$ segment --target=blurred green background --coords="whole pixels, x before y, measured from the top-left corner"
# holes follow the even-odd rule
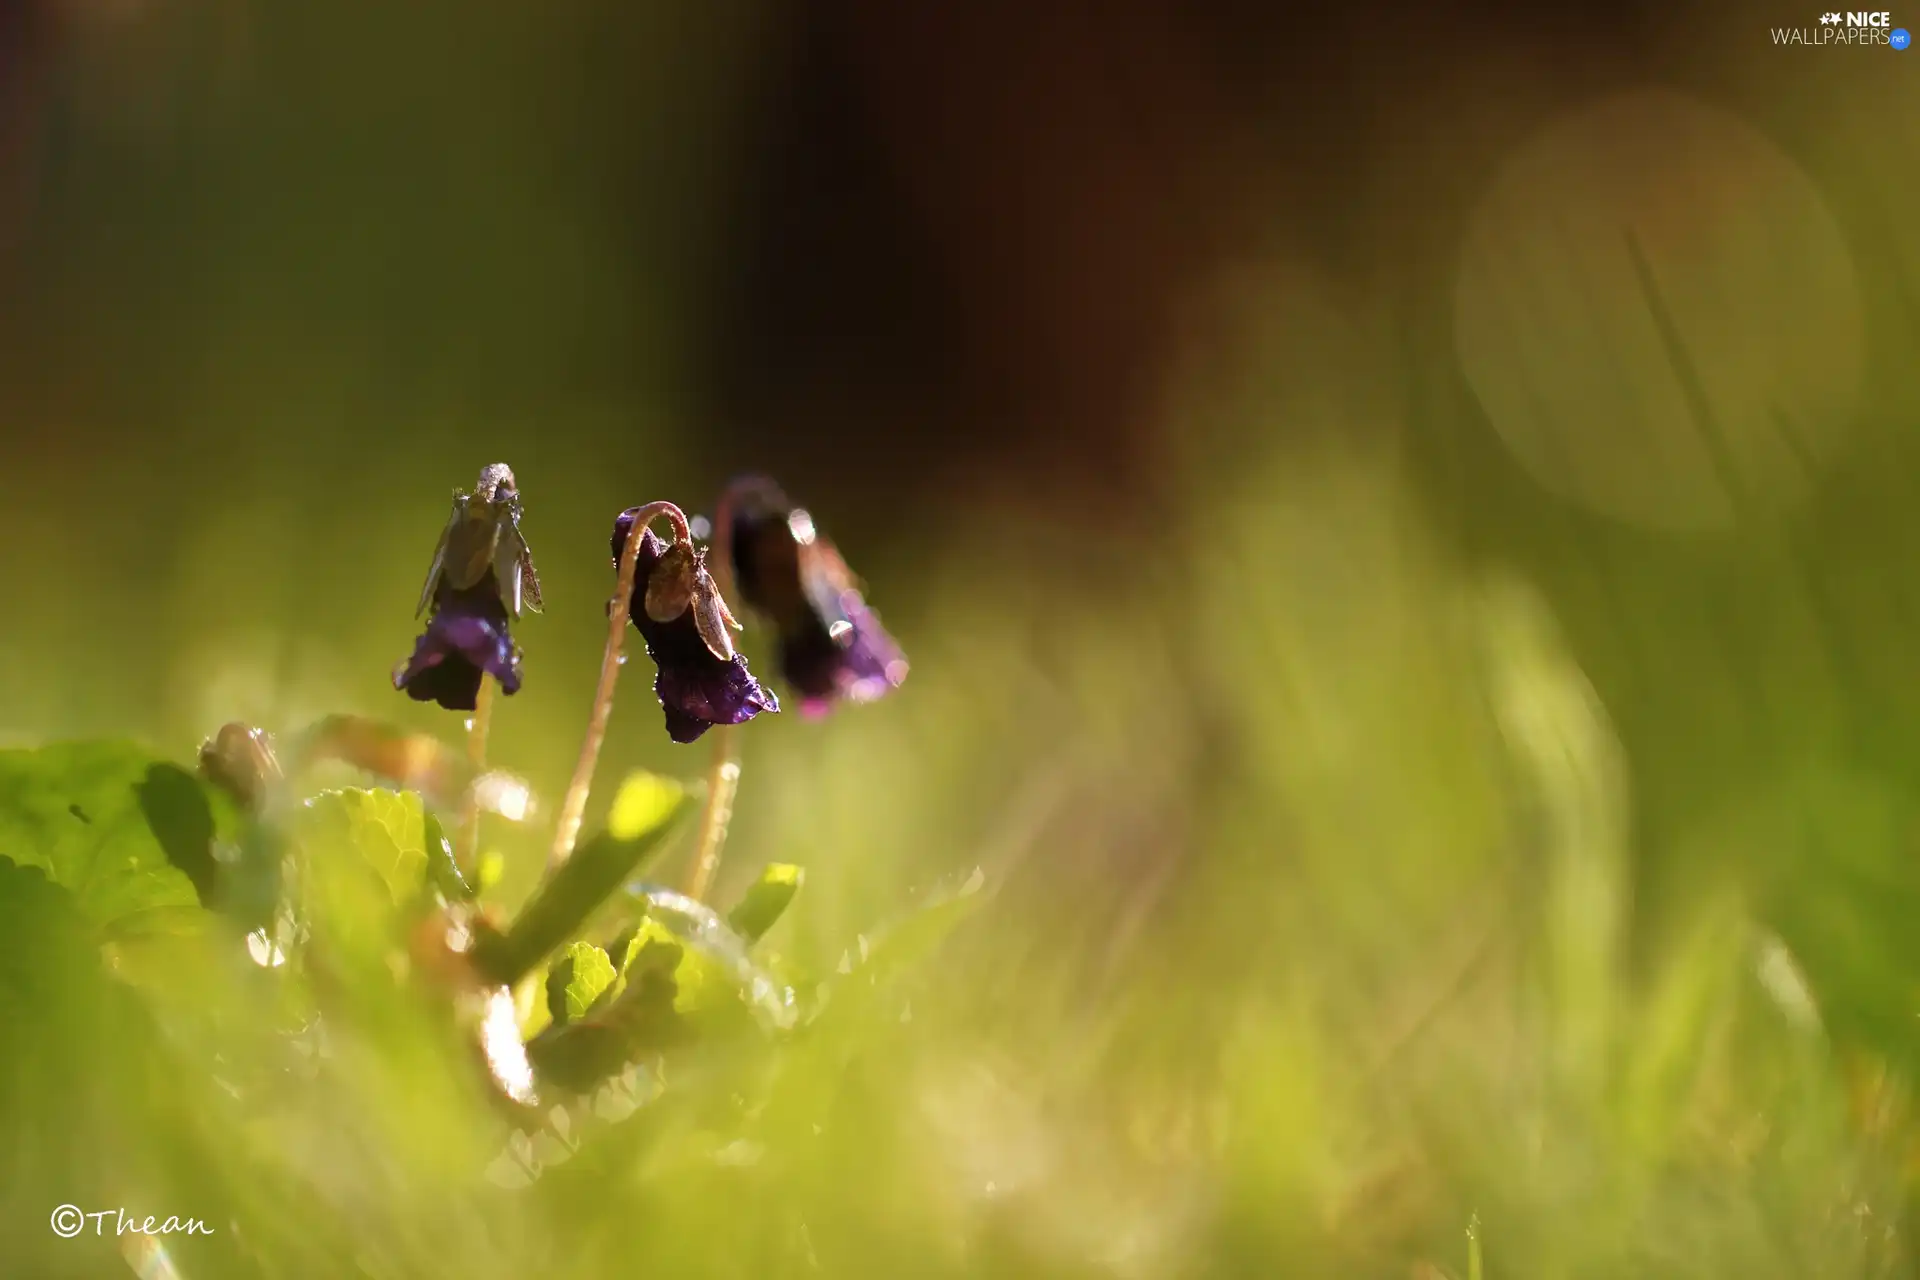
[[[1869,1159],[1836,1115],[1857,1055],[1901,1074],[1916,1047],[1920,706],[1914,684],[1920,221],[1920,53],[1779,46],[1769,30],[1815,23],[1787,5],[1285,13],[1258,5],[982,3],[945,13],[871,0],[769,5],[10,0],[0,28],[0,451],[9,592],[0,606],[0,740],[134,734],[181,756],[230,718],[288,731],[328,711],[361,711],[453,737],[458,724],[389,687],[449,492],[494,459],[516,468],[549,607],[520,627],[528,679],[494,719],[494,756],[554,801],[570,767],[600,656],[612,515],[658,497],[701,511],[736,470],[777,474],[839,543],[915,664],[899,696],[816,725],[785,715],[752,724],[729,864],[735,880],[776,857],[810,867],[787,946],[824,965],[929,875],[986,865],[1000,891],[945,1008],[1002,1081],[940,1123],[960,1134],[1152,1130],[1143,1172],[1118,1190],[1075,1181],[1111,1155],[1034,1156],[1030,1215],[1006,1228],[1041,1269],[1085,1266],[1131,1222],[1207,1220],[1217,1233],[1132,1267],[1403,1275],[1469,1219],[1504,1215],[1508,1275],[1891,1274],[1906,1262],[1795,1233]],[[1819,1131],[1751,1181],[1635,1200],[1674,1148],[1754,1111]],[[1764,1072],[1714,1017],[1783,954],[1820,1006],[1821,1054]],[[697,776],[706,753],[670,747],[634,668],[601,767]],[[1535,1098],[1531,1054],[1609,1101]],[[1081,1110],[1042,1124],[1005,1099],[1053,1088]],[[1406,1163],[1418,1194],[1367,1181]]]

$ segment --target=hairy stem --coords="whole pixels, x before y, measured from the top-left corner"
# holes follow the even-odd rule
[[[477,784],[485,769],[491,717],[495,694],[493,678],[483,672],[472,716],[468,721],[467,754],[469,773],[455,845],[455,862],[462,875],[471,881],[477,868],[480,818],[480,796]]]
[[[569,858],[578,836],[597,760],[604,741],[614,691],[622,661],[622,651],[634,591],[637,559],[644,532],[653,520],[664,516],[672,526],[675,542],[690,544],[692,540],[685,516],[676,505],[662,501],[639,507],[620,555],[615,594],[609,608],[609,631],[595,695],[578,762],[561,807],[548,862],[549,871]]]
[[[707,794],[700,824],[695,856],[684,888],[688,896],[703,901],[716,875],[728,832],[740,774],[735,726],[721,725],[714,729],[714,752],[707,779]],[[732,555],[733,519],[742,500],[756,495],[782,508],[790,505],[783,491],[768,477],[750,474],[733,479],[722,492],[715,510],[707,564],[723,599],[735,595]]]
[[[714,728],[714,752],[707,779],[707,794],[700,822],[696,852],[685,886],[686,896],[703,901],[716,874],[729,828],[740,772],[735,743],[735,726],[719,725]]]

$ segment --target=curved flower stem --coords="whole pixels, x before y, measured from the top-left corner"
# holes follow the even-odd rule
[[[707,779],[707,794],[700,822],[696,852],[684,889],[688,897],[703,901],[711,885],[719,864],[727,835],[741,770],[737,759],[735,725],[719,725],[714,728],[714,752]]]
[[[663,516],[671,523],[675,542],[691,544],[692,539],[685,515],[676,505],[661,500],[638,508],[620,556],[615,594],[609,606],[609,631],[593,705],[576,768],[561,807],[548,862],[550,872],[570,856],[578,836],[598,756],[604,741],[612,700],[622,660],[622,650],[634,589],[638,553],[644,532],[652,521]]]
[[[773,505],[783,509],[792,506],[783,490],[769,477],[756,474],[747,474],[730,481],[717,502],[709,546],[708,567],[723,598],[735,598],[732,558],[732,525],[736,509],[742,499],[752,495],[761,495]]]
[[[477,867],[480,813],[480,798],[477,784],[485,769],[495,682],[491,675],[483,673],[473,713],[468,722],[467,753],[470,775],[465,789],[460,822],[456,836],[455,863],[462,875],[471,880]]]
[[[695,856],[684,888],[688,896],[702,901],[710,889],[724,849],[741,772],[734,726],[720,725],[714,728],[714,752],[707,779],[707,794],[701,818]],[[732,522],[740,499],[759,493],[780,507],[789,505],[780,487],[767,477],[751,474],[733,479],[722,492],[715,509],[707,563],[722,598],[734,597],[736,588],[732,568]]]

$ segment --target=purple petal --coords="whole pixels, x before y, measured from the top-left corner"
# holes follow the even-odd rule
[[[744,602],[773,625],[779,636],[779,673],[800,699],[801,713],[811,718],[826,714],[836,702],[871,702],[902,684],[909,668],[901,651],[864,600],[832,544],[810,528],[803,531],[794,524],[798,513],[774,490],[755,489],[733,520],[732,566]]]
[[[773,694],[762,687],[748,672],[744,658],[737,655],[728,663],[713,662],[709,653],[709,663],[696,665],[662,664],[655,680],[655,691],[665,713],[669,736],[678,743],[693,742],[713,724],[741,724],[762,712],[779,712],[779,705]]]
[[[483,672],[494,676],[504,694],[516,694],[521,684],[519,657],[511,640],[506,610],[491,579],[463,591],[443,590],[425,633],[418,638],[410,659],[394,679],[395,686],[417,701],[432,701],[449,710],[474,710]]]
[[[879,619],[862,602],[853,602],[847,610],[852,629],[835,677],[842,699],[853,702],[866,702],[879,698],[902,684],[908,673],[908,665],[900,648],[880,624]]]
[[[838,630],[816,619],[781,634],[781,675],[803,696],[802,713],[821,715],[835,702],[863,703],[877,699],[903,683],[909,667],[899,647],[861,600],[850,593],[841,605],[845,615]]]
[[[656,622],[644,611],[646,577],[667,549],[667,544],[649,529],[643,533],[636,561],[636,577],[629,615],[658,670],[653,688],[664,710],[669,737],[678,744],[694,742],[713,724],[740,724],[763,712],[779,712],[778,700],[752,676],[742,655],[724,661],[714,656],[700,636],[690,610],[667,623]],[[631,527],[633,509],[618,518],[611,543],[616,561]]]

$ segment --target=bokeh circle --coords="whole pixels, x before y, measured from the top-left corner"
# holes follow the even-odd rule
[[[1806,496],[1821,465],[1837,451],[1859,406],[1866,329],[1856,269],[1840,228],[1808,176],[1778,148],[1735,116],[1674,92],[1644,89],[1611,97],[1543,127],[1508,158],[1471,214],[1459,253],[1453,303],[1455,348],[1464,376],[1495,430],[1531,477],[1563,498],[1640,527],[1674,531],[1724,529],[1743,516],[1778,512]]]

